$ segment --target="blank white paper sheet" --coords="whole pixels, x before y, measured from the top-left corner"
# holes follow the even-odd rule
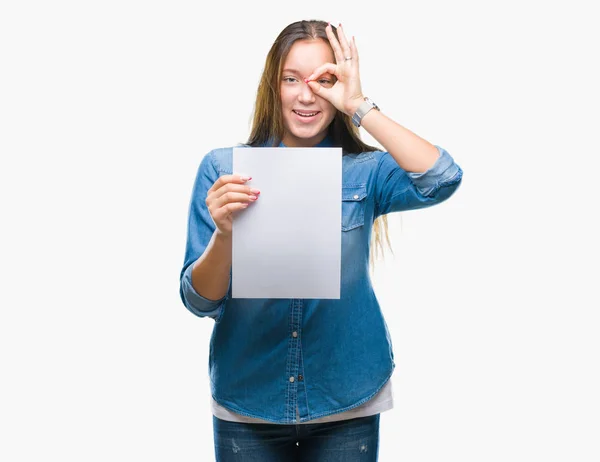
[[[235,213],[233,217],[232,256],[232,298],[299,298],[340,299],[341,249],[341,208],[342,148],[233,148],[233,172],[253,177],[247,184],[262,191],[259,198],[246,209]]]

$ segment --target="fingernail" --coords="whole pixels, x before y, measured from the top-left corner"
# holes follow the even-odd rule
[[[342,26],[342,24],[340,22],[339,25],[340,29]]]
[[[251,201],[255,201],[257,198],[257,196],[250,195],[249,198]]]
[[[254,194],[258,195],[260,194],[260,190],[256,189],[250,189],[250,192]]]
[[[329,21],[327,27],[331,26],[331,24]]]
[[[308,85],[309,79],[304,79],[305,83],[307,83]]]
[[[248,177],[242,176],[240,179],[240,180],[245,182],[248,181],[252,179],[252,177]]]

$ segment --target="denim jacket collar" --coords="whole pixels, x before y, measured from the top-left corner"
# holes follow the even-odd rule
[[[333,141],[330,136],[331,135],[327,135],[321,142],[314,146],[315,147],[334,147]],[[288,147],[282,142],[284,141],[281,141],[278,147]]]

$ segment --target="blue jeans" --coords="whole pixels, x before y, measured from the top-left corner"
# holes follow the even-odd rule
[[[252,462],[376,462],[378,458],[380,415],[376,415],[327,423],[292,425],[243,423],[224,421],[213,416],[213,422],[216,462],[231,462],[235,461]]]

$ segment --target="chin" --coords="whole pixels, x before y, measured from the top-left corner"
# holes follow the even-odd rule
[[[293,133],[293,134],[297,142],[305,142],[307,143],[316,138],[319,137],[319,132],[317,132],[313,134],[308,135],[306,134],[299,135],[301,134]],[[313,144],[317,144],[316,142]]]
[[[303,138],[310,138],[315,137],[324,132],[324,126],[316,126],[314,127],[299,127],[301,128],[296,127],[291,131],[295,136]]]

